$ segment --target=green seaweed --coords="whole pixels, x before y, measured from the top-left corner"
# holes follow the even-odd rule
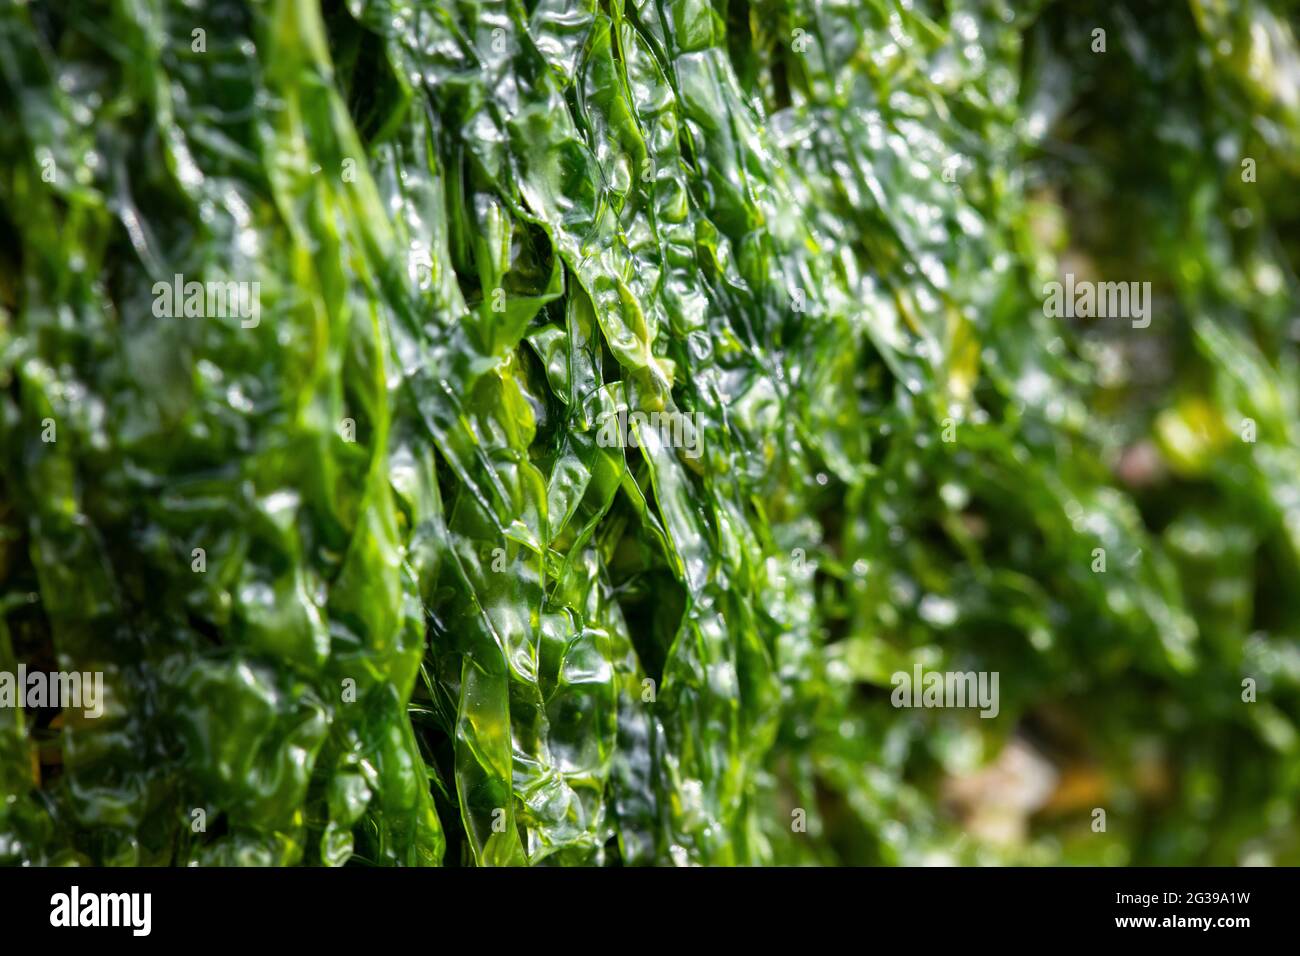
[[[1111,3],[984,0],[456,0],[0,2],[0,671],[19,662],[105,674],[105,716],[0,708],[0,862],[138,864],[699,864],[987,862],[1300,863],[1300,458],[1296,320],[1300,57],[1293,5],[1263,0]],[[1059,787],[1010,840],[973,821],[961,789],[1024,745],[1056,769]],[[891,707],[891,675],[917,667],[999,672],[1000,715]],[[1152,283],[1152,324],[1050,317],[1043,286],[1063,274]],[[185,281],[256,283],[257,313],[159,315],[157,287]],[[635,413],[689,417],[698,445],[667,437]],[[635,443],[602,440],[602,427],[630,419]]]

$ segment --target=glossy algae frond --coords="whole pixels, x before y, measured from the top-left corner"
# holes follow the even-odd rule
[[[0,707],[0,861],[44,863],[903,863],[934,859],[1132,863],[1300,862],[1296,812],[1300,775],[1300,459],[1295,312],[1300,125],[1295,9],[1281,2],[668,1],[0,3],[0,671],[25,665],[104,673],[105,715]],[[891,707],[892,675],[918,668],[1000,674],[999,715]],[[1151,282],[1151,324],[1047,315],[1043,287],[1068,273],[1083,281]]]

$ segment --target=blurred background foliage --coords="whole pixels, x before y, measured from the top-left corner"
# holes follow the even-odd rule
[[[0,710],[0,862],[233,864],[1300,863],[1300,474],[1297,281],[1300,66],[1295,4],[1275,0],[797,0],[410,0],[0,3],[0,661],[105,672],[107,715]],[[1000,714],[892,708],[890,675],[914,668],[999,672]],[[1151,282],[1152,323],[1047,317],[1043,285],[1069,273],[1081,280]],[[150,289],[174,276],[261,283],[261,320],[155,317]],[[627,450],[598,445],[595,423],[617,407],[698,414],[704,455],[692,460],[648,434]]]

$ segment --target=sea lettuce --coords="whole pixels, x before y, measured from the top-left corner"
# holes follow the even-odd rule
[[[988,862],[1221,863],[1300,860],[1300,457],[1296,319],[1300,59],[1293,7],[1264,0],[1111,3],[986,0],[464,0],[0,2],[0,670],[25,664],[104,673],[106,714],[0,709],[0,862],[128,864],[695,864]],[[1001,674],[998,717],[891,707],[892,675],[919,667]],[[1063,274],[1152,283],[1151,326],[1049,315],[1043,287]],[[255,296],[257,315],[174,294],[175,282],[231,283]],[[1014,810],[1030,783],[995,784],[1010,753],[1053,776],[1053,796]],[[690,421],[695,448],[644,425],[652,413]],[[601,439],[602,426],[632,420],[620,443]]]

